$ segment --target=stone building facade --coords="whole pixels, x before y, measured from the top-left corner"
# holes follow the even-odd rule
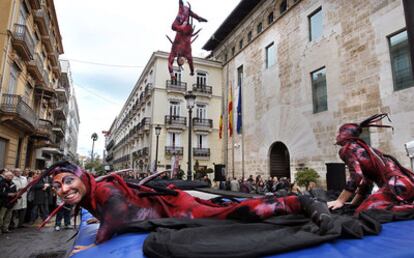
[[[316,169],[321,174],[321,183],[325,182],[326,163],[341,163],[337,153],[340,148],[334,145],[336,132],[340,125],[347,122],[359,122],[371,115],[382,112],[390,114],[395,131],[373,128],[363,133],[373,146],[397,157],[406,167],[410,164],[403,145],[414,138],[414,84],[410,60],[403,5],[400,0],[361,1],[357,0],[271,0],[251,1],[243,0],[217,30],[203,48],[211,51],[211,59],[223,62],[223,82],[225,107],[228,103],[230,86],[233,90],[233,110],[237,109],[237,98],[241,84],[242,94],[242,133],[230,138],[227,131],[224,137],[228,144],[225,153],[225,159],[229,175],[242,176],[255,175],[292,177],[299,168],[308,167]]]
[[[154,129],[158,125],[162,128],[159,137],[157,171],[170,169],[173,155],[179,162],[180,167],[187,175],[188,147],[188,113],[186,101],[184,97],[188,91],[192,91],[196,96],[195,105],[193,109],[192,148],[192,162],[194,166],[198,160],[199,168],[214,168],[214,164],[223,164],[223,140],[219,139],[219,120],[222,108],[222,84],[221,80],[222,70],[219,62],[194,57],[195,75],[191,77],[186,64],[181,72],[178,67],[174,67],[177,79],[176,81],[171,81],[168,71],[168,53],[158,51],[153,53],[150,59],[124,105],[122,110],[107,133],[106,144],[106,161],[116,169],[127,168],[131,167],[140,172],[148,172],[154,167],[156,154],[156,145],[157,137]]]

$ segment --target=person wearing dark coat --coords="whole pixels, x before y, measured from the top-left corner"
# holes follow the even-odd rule
[[[16,194],[16,187],[12,180],[14,176],[12,172],[6,170],[0,177],[0,228],[1,232],[5,233],[9,233],[9,226],[11,221],[12,215],[12,209],[15,203],[15,202],[11,203],[9,202]]]
[[[31,224],[33,224],[39,215],[44,221],[47,217],[49,212],[48,204],[49,206],[49,194],[51,186],[49,182],[48,178],[42,178],[39,182],[34,185],[33,186],[31,190],[33,191],[33,206],[31,218]],[[35,177],[39,176],[39,174],[36,174]]]

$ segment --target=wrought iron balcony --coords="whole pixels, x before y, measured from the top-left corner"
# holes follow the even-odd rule
[[[114,157],[113,154],[114,153],[111,153],[107,155],[105,159],[106,159],[107,163],[108,162],[112,161]]]
[[[142,150],[142,155],[145,157],[149,155],[149,147],[144,147]]]
[[[210,157],[210,148],[193,148],[193,156],[196,157]]]
[[[213,127],[213,120],[211,119],[205,119],[197,118],[193,118],[193,125],[194,131],[211,131]]]
[[[60,137],[64,137],[66,128],[66,121],[64,120],[58,120],[60,121],[56,122],[55,123],[53,126],[53,130],[56,134],[56,135]]]
[[[187,90],[187,83],[176,80],[167,80],[166,82],[166,86],[167,92],[176,92],[185,94]]]
[[[32,9],[36,10],[41,8],[41,4],[40,0],[29,0],[30,5]]]
[[[43,8],[39,10],[36,10],[34,14],[34,20],[38,27],[40,32],[41,36],[45,36],[49,37],[49,30],[51,22],[50,21],[49,16],[46,10],[45,11],[46,6],[43,6]]]
[[[114,141],[112,140],[107,144],[106,149],[108,151],[113,148],[111,147],[114,147]]]
[[[24,122],[30,126],[32,128],[36,126],[37,122],[37,117],[35,113],[31,107],[26,103],[25,103],[20,95],[8,94],[3,94],[0,109],[2,112],[11,115],[13,120],[20,120]]]
[[[57,65],[53,66],[52,69],[56,76],[57,75],[59,77],[61,73],[62,69],[61,71],[61,66],[59,61],[58,59]]]
[[[67,88],[63,87],[60,84],[59,87],[55,89],[55,91],[57,95],[59,102],[61,102],[68,103],[69,99],[69,90]]]
[[[51,62],[51,63],[53,67],[58,66],[60,67],[59,60],[59,55],[55,49],[51,49],[53,50],[48,52],[48,57]]]
[[[212,86],[196,84],[193,84],[193,92],[194,94],[204,96],[211,97],[212,93]]]
[[[165,146],[165,154],[168,156],[176,155],[178,156],[182,156],[183,154],[183,147],[169,146]]]
[[[37,123],[35,134],[38,137],[49,139],[51,138],[52,130],[52,122],[48,120],[43,119],[39,119]]]
[[[147,99],[151,96],[154,89],[152,83],[148,83],[145,88],[145,98],[147,98]]]
[[[68,110],[68,106],[67,105],[63,105],[61,104],[59,105],[58,105],[56,109],[53,110],[54,113],[56,118],[59,119],[65,120],[67,115]]]
[[[140,125],[141,123],[141,127],[143,131],[149,131],[150,129],[151,119],[148,117],[146,117],[142,119]]]
[[[186,122],[186,117],[174,116],[168,115],[166,116],[165,117],[165,124],[167,129],[178,129],[183,130],[186,128],[187,120]]]
[[[27,70],[36,81],[36,83],[39,83],[43,81],[43,68],[42,59],[39,54],[34,55],[34,59],[29,61],[27,64]]]
[[[32,37],[26,25],[16,24],[14,26],[14,31],[12,35],[12,43],[17,52],[21,57],[24,61],[29,61],[33,59],[34,51],[34,42]]]

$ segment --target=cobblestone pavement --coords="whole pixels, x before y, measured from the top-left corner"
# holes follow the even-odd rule
[[[0,234],[0,258],[60,258],[67,257],[73,245],[74,240],[68,241],[69,238],[74,235],[76,231],[72,229],[58,231],[54,231],[53,224],[40,230],[34,227],[30,227],[13,230],[11,233],[4,234]]]

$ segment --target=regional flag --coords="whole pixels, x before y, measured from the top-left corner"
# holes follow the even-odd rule
[[[239,86],[238,104],[237,109],[237,133],[240,134],[241,134],[242,128],[242,88],[243,87]]]
[[[228,122],[229,136],[232,137],[233,133],[233,103],[232,90],[232,86],[230,82],[229,87],[229,92],[228,109]]]
[[[219,138],[222,139],[223,129],[223,116],[221,113],[219,123]]]

